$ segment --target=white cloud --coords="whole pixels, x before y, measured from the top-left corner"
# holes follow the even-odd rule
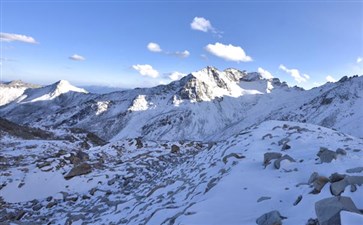
[[[363,58],[362,57],[358,57],[356,61],[358,63],[359,63],[363,61]]]
[[[190,54],[190,52],[186,50],[181,52],[177,51],[173,53],[171,53],[179,57],[184,58],[188,57]]]
[[[153,78],[157,78],[159,76],[159,72],[157,70],[153,69],[154,68],[150,65],[146,64],[142,65],[138,64],[137,65],[133,65],[132,68],[138,71],[140,75],[145,76],[151,77]]]
[[[10,42],[17,41],[28,43],[35,44],[39,43],[32,37],[28,36],[19,34],[5,33],[0,33],[0,41]]]
[[[270,72],[266,70],[262,69],[264,68],[259,67],[258,69],[258,73],[259,73],[261,74],[263,78],[267,79],[271,79],[274,78]]]
[[[190,52],[188,50],[172,52],[167,51],[163,51],[158,43],[150,42],[147,46],[148,50],[152,52],[156,52],[163,53],[167,55],[171,55],[176,56],[181,58],[185,58],[189,56],[190,54]]]
[[[68,58],[75,61],[84,61],[85,59],[86,58],[82,56],[77,54],[74,54]]]
[[[279,69],[280,69],[291,75],[295,80],[296,81],[299,83],[306,82],[310,79],[310,76],[306,74],[302,74],[298,71],[300,70],[294,69],[289,69],[285,67],[285,66],[281,64],[279,67]]]
[[[230,44],[226,45],[217,42],[213,45],[214,44],[208,44],[205,48],[205,50],[212,54],[216,56],[224,59],[228,61],[242,62],[246,62],[253,61],[251,57],[246,55],[245,51],[240,47],[238,46],[234,46]]]
[[[206,19],[202,17],[195,17],[190,25],[193,30],[198,30],[203,32],[214,31],[216,30],[212,27],[212,26],[209,20]]]
[[[178,80],[187,75],[188,74],[181,73],[176,71],[171,73],[170,73],[168,77],[172,80],[174,80],[172,81]]]
[[[147,45],[148,50],[152,52],[162,52],[162,49],[161,49],[159,44],[151,42]]]
[[[326,78],[326,81],[331,82],[336,82],[336,78],[335,80],[332,76],[328,75]]]

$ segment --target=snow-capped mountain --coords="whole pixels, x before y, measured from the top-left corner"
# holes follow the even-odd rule
[[[213,67],[207,67],[166,85],[149,88],[140,88],[104,94],[91,94],[64,81],[38,88],[27,88],[0,108],[0,223],[80,224],[259,224],[359,225],[363,224],[363,187],[363,148],[363,124],[359,122],[363,119],[363,77],[344,77],[339,81],[308,90],[289,86],[277,78],[265,79],[258,73],[250,73],[233,69],[219,70]]]
[[[69,88],[74,91],[61,95],[54,86],[63,86],[62,83],[45,87],[39,90],[29,90],[36,93],[26,94],[7,106],[0,108],[0,115],[12,121],[20,123],[43,127],[79,127],[95,133],[106,140],[116,140],[127,138],[141,137],[152,140],[214,140],[221,133],[232,134],[234,129],[246,128],[269,119],[294,121],[311,123],[337,129],[358,136],[363,136],[363,124],[347,121],[352,116],[356,119],[361,118],[362,93],[363,77],[348,78],[336,83],[330,83],[308,91],[295,87],[289,87],[278,79],[265,79],[258,73],[249,73],[232,69],[220,71],[213,67],[208,67],[200,71],[192,73],[179,80],[166,85],[162,85],[152,88],[142,88],[101,95],[93,94],[85,94],[83,89]],[[39,99],[49,99],[45,103]]]
[[[30,84],[19,80],[15,80],[15,81],[3,83],[0,83],[0,106],[5,105],[13,101],[18,98],[23,94],[26,89],[33,88],[37,88],[41,87],[38,85]]]

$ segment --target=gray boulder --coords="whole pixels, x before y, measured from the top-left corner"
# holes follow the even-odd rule
[[[314,189],[313,190],[311,193],[313,194],[317,194],[320,193],[324,186],[329,182],[329,178],[328,178],[324,176],[319,176],[314,180],[313,185]]]
[[[277,170],[278,169],[280,168],[280,165],[283,160],[287,160],[291,162],[296,162],[293,158],[286,154],[286,155],[283,156],[276,160],[275,159],[274,166]]]
[[[264,162],[263,164],[265,167],[270,164],[271,160],[278,159],[282,157],[282,154],[277,152],[268,152],[264,154]]]
[[[318,153],[317,154],[317,155],[320,159],[322,163],[329,163],[334,159],[336,159],[338,154],[336,152],[329,150],[328,149],[324,147],[320,147],[320,149]]]
[[[346,197],[330,197],[332,198],[327,198],[319,201],[315,203],[315,209],[318,220],[319,221],[319,225],[341,225],[340,214],[341,211],[348,211],[356,213],[360,213],[360,212],[355,205],[351,199],[352,198]]]
[[[362,185],[363,183],[363,176],[345,176],[345,178],[337,182],[332,183],[330,187],[330,192],[331,190],[332,195],[339,196],[343,193],[346,187],[350,185]]]
[[[72,168],[68,174],[63,177],[66,179],[70,179],[76,176],[87,174],[91,172],[92,170],[92,166],[87,163],[82,163]]]
[[[278,210],[274,210],[264,214],[257,219],[256,222],[259,225],[282,225],[282,220],[287,218],[282,216],[281,215]]]

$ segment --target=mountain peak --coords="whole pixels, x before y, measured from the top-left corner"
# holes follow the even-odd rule
[[[51,86],[53,90],[53,94],[57,96],[60,94],[66,93],[70,91],[84,93],[88,93],[85,89],[76,87],[77,86],[73,86],[69,81],[65,80],[60,80],[58,81],[52,85]]]

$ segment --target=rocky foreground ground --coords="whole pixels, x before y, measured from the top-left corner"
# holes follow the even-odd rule
[[[210,142],[182,141],[178,142],[148,141],[140,138],[104,143],[88,134],[69,130],[46,140],[35,137],[20,138],[8,133],[2,135],[0,158],[0,224],[218,224],[257,224],[261,225],[284,224],[317,224],[321,225],[344,224],[363,224],[363,187],[363,140],[330,129],[308,124],[278,121],[269,121],[248,129],[244,129],[234,136],[222,141]]]

